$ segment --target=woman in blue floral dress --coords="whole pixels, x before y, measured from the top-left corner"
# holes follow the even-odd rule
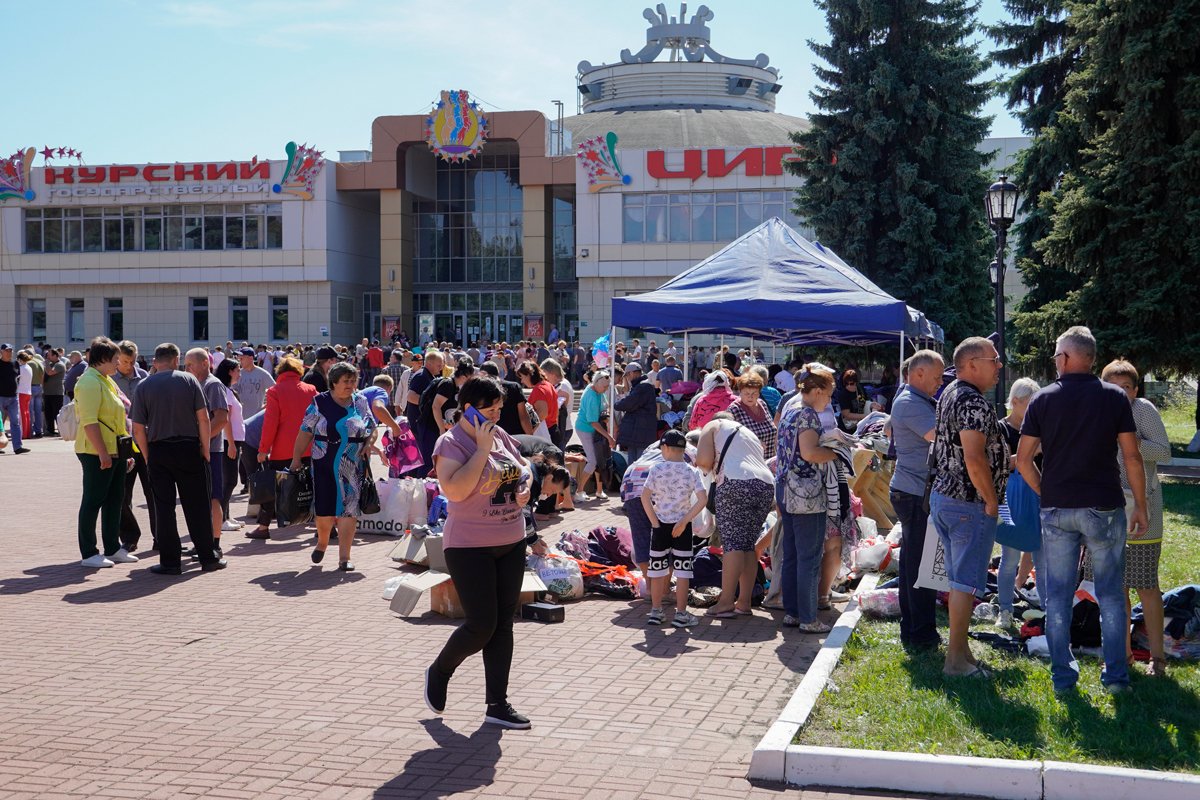
[[[306,411],[296,441],[291,470],[301,469],[301,457],[311,441],[312,445],[312,477],[318,542],[311,555],[313,563],[321,563],[335,524],[338,532],[339,570],[351,571],[355,568],[349,558],[357,523],[362,482],[377,425],[366,398],[357,392],[358,370],[348,363],[338,363],[330,369],[328,375],[329,391],[317,395]]]

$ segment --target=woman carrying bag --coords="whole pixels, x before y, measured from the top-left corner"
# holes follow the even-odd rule
[[[126,411],[111,376],[116,372],[118,346],[106,337],[98,337],[91,342],[87,368],[75,386],[74,405],[80,432],[75,441],[75,452],[83,470],[83,490],[78,517],[78,536],[83,568],[113,567],[115,563],[133,563],[140,559],[128,553],[120,543],[120,524],[124,500],[125,477],[132,455],[132,442],[126,426]],[[99,515],[104,549],[103,554],[97,548],[96,525]]]
[[[295,472],[302,468],[303,456],[311,444],[312,483],[317,531],[317,545],[311,555],[312,562],[317,565],[322,561],[333,529],[337,527],[339,550],[339,571],[354,571],[350,553],[361,509],[364,487],[369,480],[368,460],[377,424],[365,397],[357,391],[358,371],[350,362],[333,365],[328,374],[329,391],[317,395],[307,410],[296,437],[290,469]],[[366,487],[368,495],[373,487]]]

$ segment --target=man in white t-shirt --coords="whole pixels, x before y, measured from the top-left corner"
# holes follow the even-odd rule
[[[789,364],[776,375],[774,380],[775,386],[780,392],[785,394],[794,391],[796,387],[795,378],[790,368]]]

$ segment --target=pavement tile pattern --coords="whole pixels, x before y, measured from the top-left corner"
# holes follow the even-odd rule
[[[393,615],[382,595],[384,581],[398,572],[388,557],[394,539],[359,535],[352,557],[360,571],[337,573],[336,558],[318,567],[309,563],[314,531],[292,528],[263,543],[230,531],[222,539],[230,568],[205,575],[194,565],[174,579],[149,573],[157,555],[143,550],[141,563],[93,571],[79,567],[75,532],[80,480],[70,443],[40,438],[24,456],[0,455],[3,554],[0,579],[0,798],[368,798],[764,798],[784,795],[805,800],[895,796],[753,785],[744,778],[752,749],[786,702],[819,647],[819,638],[779,629],[779,612],[756,611],[754,618],[704,621],[691,631],[644,626],[647,604],[591,597],[567,606],[564,625],[518,622],[510,699],[534,721],[531,731],[505,731],[483,723],[483,678],[480,658],[472,658],[454,675],[445,717],[434,719],[421,700],[423,671],[457,623],[431,613],[426,595],[408,620]],[[543,527],[546,533],[625,522],[616,501],[591,503]],[[138,487],[134,502],[149,543],[145,503]]]

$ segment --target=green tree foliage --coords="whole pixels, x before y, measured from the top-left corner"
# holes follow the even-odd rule
[[[1075,166],[1082,143],[1076,126],[1063,126],[1060,115],[1065,103],[1067,80],[1079,57],[1078,44],[1072,42],[1070,19],[1063,0],[1003,0],[1011,20],[989,27],[987,32],[999,47],[991,56],[996,63],[1015,71],[1001,86],[1009,107],[1033,141],[1017,158],[1012,181],[1022,190],[1020,211],[1025,218],[1013,228],[1015,262],[1029,291],[1019,302],[1011,320],[1011,353],[1052,373],[1052,349],[1056,333],[1046,337],[1046,331],[1060,331],[1070,325],[1068,295],[1081,287],[1081,276],[1064,269],[1049,267],[1035,246],[1048,235],[1052,224],[1053,193],[1061,175]]]
[[[986,66],[969,41],[976,30],[976,5],[965,0],[817,0],[817,5],[826,13],[830,43],[808,45],[825,64],[815,69],[822,85],[811,95],[817,107],[810,130],[792,135],[804,157],[790,167],[806,181],[797,194],[796,211],[814,227],[820,240],[886,290],[925,312],[945,329],[949,342],[991,331],[987,269],[992,241],[983,219],[982,198],[989,182],[981,169],[989,158],[978,150],[991,122],[979,113],[992,88],[981,76]]]
[[[1200,84],[1200,0],[1071,0],[1068,4],[1080,61],[1068,80],[1066,107],[1045,135],[1076,129],[1085,142],[1077,167],[1066,174],[1050,208],[1054,224],[1040,247],[1048,267],[1070,271],[1081,278],[1081,288],[1065,300],[1075,320],[1090,326],[1100,342],[1102,358],[1124,355],[1144,371],[1196,373],[1200,368],[1200,279]]]

